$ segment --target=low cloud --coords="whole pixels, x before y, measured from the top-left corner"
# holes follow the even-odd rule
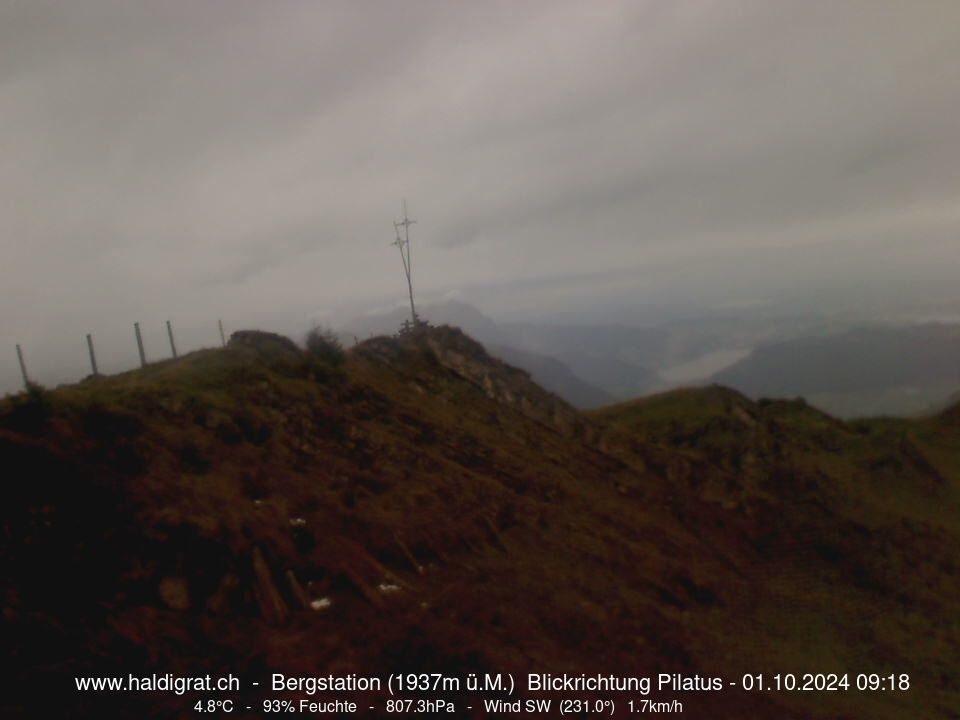
[[[774,253],[805,245],[822,247],[834,274],[856,273],[875,242],[882,258],[892,242],[911,258],[930,245],[937,263],[960,259],[942,246],[956,226],[960,168],[959,46],[955,41],[960,5],[950,2],[681,2],[323,3],[236,1],[137,3],[90,0],[74,3],[21,0],[0,7],[0,301],[2,305],[0,387],[11,390],[18,382],[13,343],[24,343],[42,380],[74,377],[83,370],[83,334],[94,331],[120,366],[130,358],[129,326],[174,318],[190,344],[214,343],[217,316],[234,326],[288,319],[289,326],[350,306],[385,304],[404,290],[390,240],[403,196],[417,219],[413,252],[418,286],[431,295],[457,292],[483,305],[485,288],[510,288],[488,304],[499,312],[541,314],[560,297],[580,306],[628,303],[646,274],[673,262],[697,268],[705,257],[730,260],[755,249]],[[696,272],[695,296],[731,280]],[[822,282],[814,266],[802,265],[808,277],[810,288]],[[764,281],[761,292],[776,294],[776,282]]]

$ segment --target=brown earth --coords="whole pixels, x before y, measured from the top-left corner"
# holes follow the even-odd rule
[[[670,693],[692,718],[960,718],[960,426],[957,407],[931,419],[839,422],[798,401],[751,401],[722,387],[677,391],[581,415],[455,329],[437,327],[400,338],[379,338],[357,345],[340,364],[317,360],[279,336],[241,332],[224,350],[206,350],[127,374],[12,397],[0,404],[0,456],[5,471],[0,589],[9,690],[0,699],[2,717],[191,717],[196,696],[77,693],[74,676],[232,673],[266,682],[273,671],[293,675],[498,672],[645,675],[673,672],[739,681],[744,673],[849,673],[910,674],[908,691]],[[248,705],[264,695],[244,691]]]

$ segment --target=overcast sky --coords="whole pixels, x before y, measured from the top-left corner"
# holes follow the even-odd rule
[[[922,272],[960,271],[956,234],[960,213],[960,1],[805,0],[787,1],[380,2],[0,0],[0,391],[20,382],[13,345],[20,341],[39,380],[54,382],[85,372],[84,334],[93,331],[105,370],[133,365],[132,322],[143,323],[150,356],[164,355],[163,320],[173,320],[185,348],[215,341],[218,316],[231,328],[256,325],[290,328],[360,308],[405,300],[396,249],[388,247],[404,196],[414,218],[414,278],[424,297],[464,296],[494,314],[553,319],[570,307],[616,309],[672,276],[672,291],[711,302],[708,286],[730,301],[768,302],[782,277],[795,294],[821,287],[823,275],[886,287],[927,281]],[[747,268],[753,256],[771,276],[753,288]]]

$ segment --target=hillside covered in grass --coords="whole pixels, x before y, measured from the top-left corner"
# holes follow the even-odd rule
[[[952,718],[960,704],[960,409],[927,419],[840,422],[800,402],[754,401],[720,387],[673,392],[582,414],[453,328],[437,328],[358,344],[343,359],[318,357],[275,335],[237,332],[226,349],[202,351],[126,374],[10,397],[0,405],[0,453],[5,471],[0,593],[13,692],[0,697],[3,717],[36,717],[38,697],[79,717],[181,717],[190,698],[75,693],[73,676],[160,672],[267,676],[272,672],[307,675],[428,671],[648,675],[667,671],[738,679],[745,673],[910,673],[911,690],[900,693],[725,693],[684,697],[688,718]]]

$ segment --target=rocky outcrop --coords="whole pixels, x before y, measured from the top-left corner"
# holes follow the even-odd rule
[[[425,341],[441,365],[481,388],[489,398],[518,410],[526,416],[567,433],[574,434],[583,430],[585,425],[584,417],[559,397],[542,389],[532,381],[528,373],[513,367],[489,355],[480,343],[473,340],[458,329],[447,327],[432,329],[425,336]]]
[[[589,421],[565,401],[534,383],[529,374],[490,355],[483,346],[458,329],[447,326],[435,327],[426,326],[396,338],[377,338],[360,344],[353,352],[399,369],[412,367],[409,357],[413,351],[428,354],[437,365],[478,388],[490,399],[516,410],[531,419],[566,434],[582,436],[588,428]]]
[[[260,355],[266,357],[280,357],[287,356],[291,358],[299,357],[302,353],[299,347],[290,338],[274,333],[256,330],[243,330],[232,333],[227,347],[237,348],[244,347],[254,349]]]

